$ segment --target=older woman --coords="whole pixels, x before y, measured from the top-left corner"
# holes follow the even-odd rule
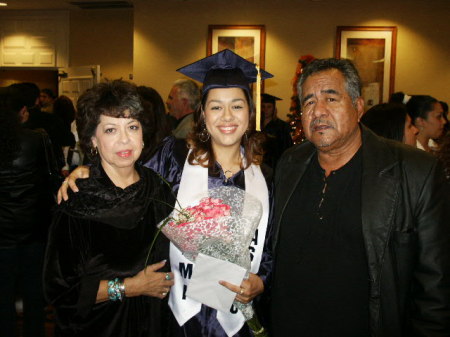
[[[417,136],[417,148],[430,152],[437,150],[437,146],[433,140],[442,136],[444,130],[444,126],[447,122],[443,115],[443,109],[440,103],[433,97],[425,95],[415,95],[407,102],[406,107],[414,125],[418,128],[419,132]]]
[[[122,81],[114,81],[97,85],[82,95],[78,102],[77,125],[82,149],[92,158],[91,177],[79,182],[79,193],[72,195],[68,202],[62,203],[56,212],[50,232],[44,267],[44,288],[47,299],[56,309],[57,336],[161,336],[166,325],[162,318],[167,316],[164,312],[166,305],[162,302],[173,283],[173,274],[168,272],[168,241],[159,237],[150,259],[151,265],[145,265],[150,243],[155,233],[156,224],[171,211],[163,203],[171,202],[170,191],[154,172],[136,164],[144,147],[154,146],[144,142],[146,134],[153,132],[148,124],[135,85]]]

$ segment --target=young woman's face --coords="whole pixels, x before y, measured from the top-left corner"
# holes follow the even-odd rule
[[[100,115],[100,122],[97,127],[95,134],[92,138],[93,147],[97,147],[101,159],[102,165],[105,170],[111,169],[116,170],[127,169],[133,167],[136,161],[141,154],[143,146],[143,137],[141,124],[138,120],[130,118],[118,118],[102,115]]]
[[[239,88],[217,88],[209,90],[207,98],[204,107],[205,123],[207,129],[211,136],[211,141],[213,148],[240,146],[241,139],[248,128],[249,124],[249,105],[243,90]]]
[[[406,115],[404,130],[404,134],[403,143],[416,147],[416,135],[418,134],[418,130],[412,123],[411,117],[407,114]]]
[[[444,127],[446,121],[443,115],[443,111],[442,106],[439,102],[433,103],[433,110],[429,111],[426,119],[421,118],[417,118],[417,126],[419,127],[420,133],[429,138],[434,139],[438,138],[442,135]]]

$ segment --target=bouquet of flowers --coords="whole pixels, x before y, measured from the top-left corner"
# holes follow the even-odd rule
[[[230,262],[242,267],[246,270],[246,278],[250,270],[251,262],[248,247],[249,247],[262,215],[262,206],[260,201],[255,197],[236,187],[224,186],[208,190],[208,195],[200,195],[195,203],[189,207],[175,208],[169,216],[157,226],[183,254],[190,261],[195,262],[196,258],[199,253],[218,259]],[[234,301],[234,305],[241,311],[247,323],[256,336],[267,336],[263,328],[259,322],[250,303],[246,304]]]

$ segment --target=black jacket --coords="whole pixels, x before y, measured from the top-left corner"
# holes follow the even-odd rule
[[[54,201],[51,184],[53,178],[58,180],[58,170],[49,139],[45,131],[36,131],[21,129],[19,135],[21,149],[16,158],[11,165],[4,167],[0,170],[0,248],[13,248],[19,245],[45,241],[50,223],[50,209],[54,205]]]
[[[363,173],[362,173],[361,210],[363,233],[367,256],[370,280],[369,312],[371,336],[389,337],[436,336],[450,336],[450,193],[437,160],[425,152],[377,136],[362,126]],[[282,157],[276,170],[275,219],[278,229],[274,236],[275,270],[276,276],[276,247],[284,242],[278,242],[279,225],[282,221],[285,208],[316,150],[310,141],[289,149]]]

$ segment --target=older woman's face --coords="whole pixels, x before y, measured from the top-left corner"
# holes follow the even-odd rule
[[[211,136],[211,140],[212,146],[216,148],[221,147],[240,146],[241,139],[249,125],[249,105],[243,90],[239,88],[218,88],[209,90],[207,99],[204,107],[205,121],[206,127]]]
[[[97,147],[101,162],[105,170],[110,169],[118,170],[126,168],[134,167],[134,164],[141,154],[143,146],[143,137],[141,124],[138,120],[130,118],[118,118],[102,115],[100,115],[100,122],[97,127],[95,134],[92,138],[93,147]]]

